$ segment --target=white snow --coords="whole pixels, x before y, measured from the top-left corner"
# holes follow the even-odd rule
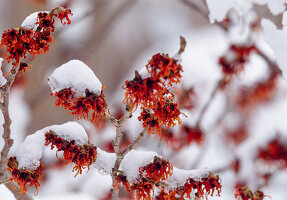
[[[27,169],[34,170],[40,165],[40,161],[39,160],[41,159],[44,146],[45,142],[45,137],[41,129],[35,133],[26,137],[25,141],[20,145],[16,153],[16,158],[19,164],[18,168],[21,169]]]
[[[206,2],[208,6],[209,12],[209,14],[210,22],[213,23],[216,21],[218,21],[219,22],[224,20],[225,19],[228,12],[228,11],[236,5],[236,0],[207,0]]]
[[[95,163],[94,164],[95,168],[100,172],[103,174],[111,174],[113,168],[116,160],[116,154],[114,153],[109,153],[104,151],[99,148],[97,148],[97,158]]]
[[[49,130],[53,131],[57,135],[65,140],[69,141],[74,140],[79,144],[81,145],[83,144],[87,144],[88,142],[88,137],[86,132],[82,125],[81,125],[77,122],[68,122],[61,125],[56,125],[50,126],[44,129],[48,131]]]
[[[245,1],[239,0],[207,0],[206,2],[209,10],[209,14],[210,22],[213,23],[216,21],[220,22],[224,20],[227,16],[228,12],[233,9],[241,16],[244,16],[247,12],[251,10],[253,6],[253,4],[263,5],[267,5],[270,11],[273,15],[277,15],[283,12],[285,12],[284,11],[286,7],[285,2],[286,4],[286,0],[243,0]]]
[[[272,22],[268,19],[262,19],[261,24],[263,29],[264,37],[265,41],[269,44],[272,49],[275,56],[278,64],[282,71],[285,78],[287,77],[287,55],[287,12],[284,12],[283,17],[282,23],[283,27],[282,30],[278,29],[277,28],[273,22]]]
[[[16,152],[14,153],[19,164],[20,169],[25,169],[35,170],[40,164],[40,159],[42,158],[45,141],[45,133],[49,131],[53,131],[57,135],[62,138],[68,141],[75,140],[79,144],[88,144],[88,138],[86,133],[83,127],[79,123],[75,122],[68,122],[61,125],[55,125],[44,128],[26,137],[25,141],[18,147]]]
[[[0,87],[1,87],[6,84],[7,81],[3,75],[2,70],[1,66],[2,67],[3,58],[0,58]]]
[[[147,151],[140,151],[132,150],[125,156],[121,163],[120,168],[124,173],[127,177],[127,180],[131,183],[132,183],[136,182],[139,176],[139,168],[144,166],[152,162],[153,162],[155,156],[161,157],[155,152]]]
[[[23,27],[27,29],[35,29],[37,27],[36,20],[37,22],[38,13],[43,12],[49,13],[47,12],[49,11],[38,11],[40,12],[35,12],[31,14],[27,17],[24,20],[21,25]]]
[[[53,93],[57,92],[63,89],[70,88],[74,91],[75,91],[78,96],[85,96],[85,90],[87,89],[91,92],[93,92],[99,95],[101,93],[102,85],[101,83],[94,73],[86,64],[79,60],[70,60],[70,61],[66,63],[55,69],[51,76],[49,77],[48,82],[49,85]]]
[[[164,181],[166,183],[172,187],[183,186],[188,179],[191,178],[196,181],[198,181],[202,178],[204,178],[208,176],[209,175],[209,171],[205,168],[201,169],[185,170],[179,169],[175,167],[173,167],[173,173],[168,179]]]

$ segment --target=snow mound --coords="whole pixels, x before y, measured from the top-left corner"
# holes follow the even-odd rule
[[[100,95],[102,87],[101,83],[94,73],[86,64],[79,60],[70,60],[70,61],[62,65],[56,69],[54,71],[48,80],[48,84],[50,87],[53,93],[59,92],[59,91],[67,88],[71,88],[78,96],[85,96],[85,90],[88,89],[89,91],[94,93]]]

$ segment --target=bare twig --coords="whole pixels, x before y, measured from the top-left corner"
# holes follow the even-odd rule
[[[3,98],[3,102],[1,102],[0,107],[4,118],[3,131],[4,131],[2,135],[2,136],[4,140],[4,146],[1,152],[0,169],[0,179],[4,181],[1,182],[11,191],[16,199],[21,200],[32,200],[31,196],[27,194],[25,195],[21,193],[18,186],[13,183],[9,183],[5,182],[8,178],[6,166],[6,164],[8,160],[8,154],[13,144],[13,141],[10,136],[11,135],[11,131],[10,126],[12,122],[9,113],[9,97],[10,89],[15,79],[18,70],[18,66],[11,70],[11,75],[6,84],[2,87],[0,91],[1,91]]]
[[[148,129],[146,127],[138,136],[128,147],[124,150],[122,154],[124,155],[122,156],[124,156],[133,149],[134,149],[134,148],[140,141],[144,136]]]
[[[0,180],[0,185],[3,184],[9,183],[9,179],[3,179],[5,180]]]
[[[6,183],[5,186],[13,193],[14,197],[18,200],[32,200],[34,199],[30,196],[32,195],[27,194],[25,195],[21,193],[19,188],[15,183],[9,182],[11,183]]]
[[[12,122],[11,123],[11,118],[10,118],[8,106],[9,106],[9,97],[10,89],[14,81],[16,76],[16,72],[18,71],[18,68],[14,69],[16,70],[13,70],[12,74],[6,84],[7,85],[4,85],[1,91],[1,92],[3,96],[3,101],[1,105],[1,109],[4,119],[3,129],[4,131],[2,135],[2,136],[4,140],[4,146],[1,152],[0,169],[0,177],[4,175],[5,175],[6,169],[6,164],[8,160],[8,154],[12,145],[13,145],[13,140],[10,138],[11,132],[10,126]]]
[[[216,85],[212,91],[210,96],[208,100],[204,106],[203,107],[196,122],[196,127],[200,127],[200,125],[206,113],[206,112],[211,104],[220,88],[220,85],[221,81],[219,81]]]

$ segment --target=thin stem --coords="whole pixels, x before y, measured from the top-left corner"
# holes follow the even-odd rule
[[[15,67],[14,69],[11,69],[11,75],[9,79],[6,84],[2,87],[0,91],[1,91],[3,98],[3,102],[0,103],[0,108],[2,112],[4,119],[3,128],[3,132],[2,136],[4,140],[4,146],[1,152],[0,169],[0,178],[4,180],[2,184],[4,184],[13,194],[16,199],[21,200],[32,200],[32,197],[28,194],[25,195],[21,193],[19,188],[16,184],[12,183],[8,183],[4,181],[8,179],[8,177],[6,168],[6,164],[8,160],[8,154],[13,144],[13,141],[10,136],[11,135],[11,131],[10,126],[12,122],[9,113],[9,95],[11,87],[16,77],[18,70],[19,67]]]
[[[148,129],[146,127],[138,136],[127,148],[123,151],[123,156],[124,156],[128,153],[133,149],[134,149],[134,148],[140,141],[144,136]]]
[[[219,81],[216,85],[212,91],[210,96],[208,100],[204,106],[203,107],[195,124],[196,124],[196,127],[200,127],[200,125],[208,109],[212,102],[215,98],[216,95],[220,88],[220,85],[221,81]]]

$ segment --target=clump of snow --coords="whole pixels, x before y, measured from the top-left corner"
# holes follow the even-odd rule
[[[95,163],[94,164],[95,168],[101,172],[103,174],[111,174],[113,168],[116,160],[116,154],[114,153],[109,153],[104,151],[99,148],[97,148],[97,158]]]
[[[139,168],[144,166],[152,162],[153,162],[155,156],[161,157],[155,152],[147,151],[140,151],[132,150],[125,156],[121,163],[120,168],[124,173],[127,177],[127,180],[131,183],[132,183],[136,182],[139,176]]]
[[[41,129],[35,133],[26,137],[25,141],[20,145],[15,155],[19,165],[18,168],[21,169],[27,169],[34,170],[40,165],[40,161],[39,160],[41,159],[44,146],[45,142],[45,138],[43,133]]]
[[[210,22],[213,23],[216,21],[218,21],[219,22],[224,20],[225,19],[228,12],[228,11],[236,5],[236,0],[207,0],[206,2],[209,10],[209,14]]]
[[[48,130],[52,131],[58,136],[63,139],[68,141],[75,140],[78,144],[82,145],[83,144],[87,144],[88,142],[88,137],[86,132],[82,125],[81,125],[77,122],[68,122],[61,125],[55,125],[45,128],[45,130],[50,131]]]
[[[186,170],[179,169],[175,167],[173,167],[173,174],[164,182],[166,183],[172,187],[175,187],[184,185],[186,181],[190,178],[191,178],[196,181],[198,181],[202,178],[204,178],[208,176],[209,175],[209,171],[205,168],[200,169]]]
[[[79,123],[75,122],[68,122],[61,125],[55,125],[44,128],[26,137],[25,141],[18,147],[15,153],[16,158],[18,162],[20,169],[26,169],[35,170],[40,164],[40,160],[42,157],[45,144],[45,133],[51,131],[52,131],[58,136],[68,141],[75,140],[79,144],[88,144],[88,138],[86,133],[83,127]]]
[[[2,66],[3,58],[0,58],[0,87],[1,87],[6,84],[7,81],[3,75],[1,68]]]
[[[273,15],[277,15],[283,12],[286,8],[286,0],[243,0],[245,1],[239,0],[207,0],[206,2],[209,10],[209,14],[210,22],[213,23],[216,21],[220,22],[224,20],[226,17],[228,12],[232,9],[234,9],[240,16],[244,16],[247,12],[251,10],[253,6],[253,4],[263,5],[267,5],[270,11]]]
[[[47,12],[49,11],[38,11],[40,12],[35,12],[31,14],[27,17],[24,20],[21,25],[23,27],[27,29],[35,29],[37,27],[36,20],[37,22],[38,13],[43,12],[49,13]]]
[[[89,91],[99,95],[101,93],[102,85],[101,83],[94,73],[86,64],[79,60],[70,60],[70,61],[62,65],[56,69],[54,71],[48,80],[48,83],[53,93],[58,92],[63,89],[70,88],[79,96],[85,96],[85,90],[88,89]]]
[[[283,16],[283,20],[282,22],[283,26],[282,30],[278,29],[277,28],[273,22],[272,22],[268,19],[262,19],[261,23],[263,30],[264,36],[264,40],[269,44],[272,49],[275,56],[278,64],[281,69],[283,72],[284,77],[286,77],[287,73],[287,66],[286,68],[287,58],[286,56],[287,52],[287,41],[286,37],[287,33],[287,12],[284,12]]]

